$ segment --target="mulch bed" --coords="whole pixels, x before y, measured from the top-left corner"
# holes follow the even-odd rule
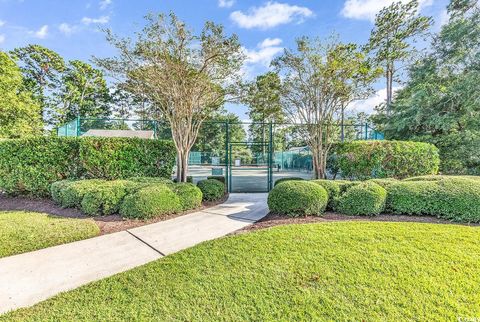
[[[413,216],[403,215],[383,214],[375,216],[349,216],[331,212],[328,212],[320,217],[316,216],[297,217],[292,218],[281,215],[270,213],[265,217],[256,223],[240,230],[235,233],[240,233],[262,229],[268,228],[281,225],[296,224],[302,224],[326,222],[351,221],[401,222],[416,222],[425,223],[448,224],[453,224],[473,226],[480,226],[480,224],[470,224],[454,222],[430,216]]]
[[[94,220],[100,229],[102,235],[122,231],[141,226],[166,220],[190,213],[199,211],[219,204],[224,202],[229,198],[227,194],[223,199],[213,202],[204,202],[200,208],[184,212],[155,218],[146,220],[130,219],[125,219],[118,215],[114,215],[94,217],[86,216],[79,210],[75,208],[63,208],[57,205],[51,199],[33,199],[19,196],[15,197],[0,194],[0,210],[7,211],[27,211],[43,213],[62,217]]]

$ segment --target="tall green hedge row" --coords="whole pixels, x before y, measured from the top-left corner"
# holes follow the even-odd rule
[[[398,178],[400,179],[415,176],[428,175],[432,175],[438,172],[440,161],[438,149],[433,145],[428,143],[404,141],[356,141],[337,144],[333,149],[331,155],[329,168],[337,170],[343,178],[355,180],[363,180],[373,178]]]
[[[56,181],[67,179],[97,178],[110,180],[126,178],[136,176],[159,177],[170,177],[175,161],[175,147],[171,141],[155,140],[146,140],[134,138],[74,138],[52,137],[39,137],[35,138],[0,141],[0,190],[10,194],[24,194],[39,197],[48,196],[50,184]]]

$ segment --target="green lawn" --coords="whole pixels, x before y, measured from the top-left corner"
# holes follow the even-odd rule
[[[249,320],[254,321],[347,320],[429,321],[452,320],[457,321],[457,317],[480,317],[480,229],[475,227],[410,223],[341,222],[284,226],[208,242],[138,268],[60,295],[30,308],[17,311],[0,318],[9,321],[74,321],[149,320],[208,321],[220,320],[233,321]]]
[[[15,211],[2,211],[0,214],[0,257],[9,256],[52,246],[79,240],[95,236],[99,234],[99,228],[93,221],[89,220],[61,218],[39,213]]]

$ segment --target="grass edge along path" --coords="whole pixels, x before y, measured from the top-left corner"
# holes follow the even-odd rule
[[[0,321],[48,321],[71,320],[82,321],[103,320],[169,320],[192,321],[223,320],[227,321],[250,320],[274,320],[278,321],[299,320],[455,320],[459,318],[480,316],[480,227],[410,223],[340,222],[282,226],[223,238],[207,242],[137,268],[65,293],[26,309],[21,309],[0,317]]]
[[[0,211],[0,258],[37,250],[49,247],[94,237],[100,234],[100,230],[93,220],[87,219],[79,219],[59,217],[42,213],[19,211]]]

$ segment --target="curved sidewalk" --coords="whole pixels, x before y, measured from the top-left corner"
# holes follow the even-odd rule
[[[0,259],[0,314],[22,307],[30,306],[62,292],[76,288],[80,286],[133,268],[205,241],[223,236],[249,225],[262,218],[268,213],[266,200],[267,194],[231,194],[225,203],[207,209],[168,220],[120,232],[13,256]]]

